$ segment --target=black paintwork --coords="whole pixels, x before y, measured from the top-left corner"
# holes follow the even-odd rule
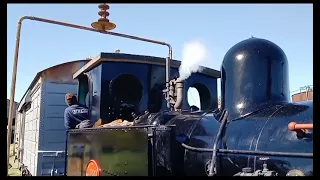
[[[265,107],[272,103],[290,102],[288,70],[288,64],[286,56],[282,49],[275,44],[267,40],[255,38],[250,38],[235,45],[227,52],[224,58],[221,69],[221,108],[227,110],[229,114],[229,120],[235,119],[241,117],[254,111]]]
[[[306,138],[300,139],[297,137],[295,132],[290,131],[287,127],[289,122],[294,121],[298,123],[313,123],[313,110],[312,101],[304,104],[294,104],[276,105],[272,106],[245,118],[235,121],[230,122],[227,126],[225,138],[225,145],[224,149],[235,149],[244,150],[263,151],[313,153],[313,138]],[[300,169],[307,175],[312,175],[313,161],[312,159],[277,157],[268,156],[270,158],[267,162],[269,169],[272,169],[279,173],[279,175],[284,176],[290,169]],[[241,171],[241,168],[247,167],[251,167],[253,170],[262,169],[262,163],[257,156],[229,155],[230,158],[233,159],[233,163],[239,165],[232,168],[221,165],[221,174],[224,175]]]
[[[136,75],[142,82],[144,89],[144,100],[139,103],[140,116],[136,117],[135,122],[138,126],[134,127],[123,127],[105,128],[98,130],[74,130],[69,134],[68,145],[69,149],[79,142],[89,145],[89,150],[97,153],[82,155],[88,159],[81,164],[84,168],[90,159],[98,157],[98,161],[110,161],[111,165],[102,167],[107,172],[118,175],[129,175],[124,173],[127,167],[117,164],[118,160],[100,157],[108,150],[102,147],[116,143],[133,144],[144,149],[143,158],[138,163],[148,162],[148,166],[143,166],[144,172],[132,169],[130,174],[160,176],[169,175],[192,176],[207,176],[215,140],[221,125],[221,112],[227,111],[229,115],[218,147],[217,160],[217,176],[232,176],[248,167],[254,170],[262,169],[262,163],[266,163],[269,170],[275,170],[280,176],[284,176],[291,170],[300,170],[306,175],[313,175],[313,158],[308,157],[284,156],[289,153],[313,153],[313,131],[308,131],[306,136],[301,137],[287,128],[289,122],[306,123],[313,123],[313,101],[294,103],[289,103],[288,74],[288,64],[285,55],[281,49],[270,41],[255,38],[251,38],[240,43],[231,48],[226,55],[222,65],[222,108],[213,110],[204,111],[188,112],[188,106],[184,103],[182,112],[165,112],[165,101],[162,96],[162,107],[160,111],[153,107],[151,111],[149,102],[159,102],[159,100],[150,100],[158,92],[151,89],[157,84],[164,85],[164,67],[148,64],[134,64],[104,62],[89,72],[93,76],[100,76],[101,81],[93,82],[92,90],[103,100],[97,105],[92,104],[92,111],[97,110],[104,118],[108,119],[108,115],[103,115],[110,104],[107,97],[109,82],[122,72],[130,72]],[[216,79],[194,73],[185,83],[185,89],[196,82],[202,82],[209,87],[211,93],[216,93]],[[141,136],[126,136],[124,129],[135,129],[145,128]],[[260,154],[249,155],[246,151],[255,152],[268,152],[264,155]],[[117,136],[126,138],[110,141],[103,138],[116,138]],[[68,157],[72,157],[75,153],[68,151]],[[120,167],[121,173],[115,171],[114,167]],[[242,58],[235,59],[238,54],[243,54]],[[115,70],[116,66],[123,67],[122,70]],[[132,157],[117,156],[124,159]],[[109,133],[118,129],[116,134]],[[216,94],[212,94],[213,99],[217,97]],[[134,151],[131,146],[127,150]],[[90,141],[83,142],[87,137]],[[92,114],[93,119],[98,117]],[[177,71],[173,69],[171,74]],[[101,91],[97,88],[101,85]]]
[[[157,131],[156,138],[157,146],[155,147],[150,142],[148,148],[155,148],[156,167],[157,176],[171,175],[190,176],[206,176],[206,163],[211,160],[212,152],[193,151],[182,147],[182,143],[198,148],[206,148],[211,149],[221,123],[214,117],[214,113],[176,113],[168,112],[148,117],[148,121],[140,121],[141,124],[151,124],[164,127],[175,125],[174,131]],[[293,120],[299,123],[312,123],[313,103],[310,101],[301,103],[290,103],[283,105],[273,105],[265,109],[241,119],[228,122],[226,131],[225,131],[222,144],[219,148],[225,149],[263,151],[282,152],[296,152],[313,153],[313,143],[312,132],[306,137],[300,139],[295,133],[287,129],[287,124]],[[309,158],[304,158],[273,156],[225,154],[218,153],[218,175],[229,176],[241,172],[243,167],[251,167],[253,170],[262,169],[262,162],[258,157],[268,157],[267,163],[270,170],[274,170],[281,176],[285,176],[290,170],[297,169],[302,171],[307,175],[313,175],[313,160]],[[88,137],[94,137],[99,140],[102,146],[108,145],[110,141],[101,139],[106,136],[120,136],[118,135],[110,135],[108,128],[104,128],[99,131],[93,131],[89,134],[87,130],[74,130],[84,134]],[[149,159],[148,174],[152,174],[152,166],[153,166],[151,149],[149,149]],[[137,138],[136,140],[124,139],[120,141],[132,142],[134,141],[139,144],[146,139]],[[78,142],[73,139],[69,138],[69,148]],[[73,135],[74,138],[83,140],[82,136],[77,135]],[[123,127],[118,127],[119,134],[123,133]],[[117,174],[110,169],[106,168],[105,170]],[[95,151],[101,147],[96,147],[91,150]],[[98,161],[106,161],[102,157]],[[89,160],[86,160],[83,165],[84,167]],[[112,159],[107,159],[115,164]],[[90,141],[89,144],[93,144],[94,141]],[[95,159],[95,155],[90,157]]]
[[[155,62],[161,62],[163,58],[145,56],[111,53],[101,53],[101,58],[119,59],[116,61],[102,61],[92,69],[86,73],[88,77],[89,84],[87,88],[86,82],[82,76],[78,76],[79,82],[79,98],[83,103],[86,95],[85,90],[89,89],[88,104],[91,113],[91,118],[94,122],[101,118],[104,124],[120,118],[124,118],[124,114],[131,114],[124,112],[126,108],[120,107],[125,103],[134,106],[133,111],[137,114],[141,114],[147,110],[154,113],[168,110],[162,91],[165,87],[165,66],[152,64]],[[189,87],[195,86],[207,93],[200,97],[202,102],[202,108],[208,109],[217,108],[217,81],[216,77],[199,73],[195,73],[185,81],[183,98],[187,100],[187,91]],[[122,75],[131,75],[140,81],[139,86],[142,86],[142,96],[140,100],[135,103],[125,102],[121,102],[120,98],[115,99],[113,87],[117,78]],[[132,80],[128,79],[124,87],[127,91],[123,95],[133,96],[134,92],[134,85]],[[178,68],[171,68],[171,76],[173,78],[178,76]],[[185,100],[182,105],[182,109],[187,110],[189,109],[189,103]],[[151,63],[136,63],[135,60],[142,60]]]

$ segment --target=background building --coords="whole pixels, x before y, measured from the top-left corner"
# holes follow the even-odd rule
[[[302,101],[313,100],[313,85],[307,85],[309,86],[304,86],[299,89],[292,92],[291,91],[292,102],[298,102]]]

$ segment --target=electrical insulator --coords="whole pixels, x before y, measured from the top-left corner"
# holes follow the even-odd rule
[[[114,23],[110,22],[108,18],[109,14],[108,10],[109,10],[110,6],[105,3],[103,3],[98,6],[100,10],[98,13],[98,14],[100,17],[97,22],[94,22],[90,25],[95,29],[101,31],[105,31],[114,29],[117,26]]]

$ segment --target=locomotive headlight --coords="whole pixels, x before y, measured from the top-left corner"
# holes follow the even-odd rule
[[[286,175],[287,176],[305,176],[303,172],[297,169],[292,169],[294,170],[290,170]]]

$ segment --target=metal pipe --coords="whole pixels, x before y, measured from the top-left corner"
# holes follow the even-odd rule
[[[170,98],[169,94],[170,88],[170,71],[171,63],[170,59],[173,59],[169,57],[167,57],[166,60],[166,65],[165,69],[166,73],[166,90],[167,94],[166,97],[167,103],[167,107],[170,108]]]
[[[170,91],[167,91],[167,102],[169,105],[170,111],[173,111],[174,110],[175,98],[175,93],[174,80],[170,80],[168,84],[168,90]]]
[[[38,21],[59,25],[85,30],[89,31],[98,32],[104,34],[106,34],[121,37],[125,38],[138,40],[156,44],[164,45],[168,47],[169,49],[169,58],[172,59],[172,49],[171,45],[165,42],[158,41],[141,37],[124,34],[114,32],[106,31],[100,31],[93,28],[77,25],[64,22],[57,21],[48,19],[31,16],[25,16],[21,18],[22,20],[26,19]],[[19,22],[21,23],[20,20]]]
[[[184,80],[180,78],[177,78],[174,83],[175,83],[176,100],[176,101],[174,105],[175,112],[176,111],[180,111],[182,106],[183,100],[183,94]]]
[[[216,164],[217,158],[217,152],[220,141],[221,141],[223,132],[225,128],[226,122],[227,124],[228,115],[228,111],[225,110],[224,113],[222,113],[223,116],[222,117],[221,124],[215,140],[213,147],[213,151],[212,155],[211,164],[209,172],[209,176],[213,176],[217,174],[217,166],[216,168],[217,162]]]
[[[288,157],[305,158],[309,158],[313,159],[313,153],[304,153],[286,152],[282,152],[264,151],[260,151],[242,150],[222,149],[217,149],[218,154],[219,153],[228,154],[234,154],[232,155],[240,154],[247,155],[266,156],[273,156]],[[199,148],[190,146],[183,143],[181,145],[186,149],[191,151],[198,152],[213,152],[214,150],[215,149],[205,148]]]
[[[20,39],[21,30],[21,26],[22,22],[25,18],[22,17],[18,22],[17,32],[16,37],[16,42],[14,58],[13,68],[11,86],[11,93],[10,98],[9,115],[8,123],[7,136],[7,169],[9,166],[10,148],[11,142],[12,124],[13,120],[14,106],[13,108],[14,102],[15,92],[16,80],[17,68],[19,51]],[[8,170],[7,172],[7,177],[8,175]]]
[[[31,16],[24,16],[19,19],[18,24],[16,38],[16,45],[15,49],[14,62],[12,75],[11,90],[10,102],[9,113],[8,127],[7,134],[7,168],[9,165],[10,145],[11,143],[11,136],[13,117],[13,113],[14,109],[13,108],[15,93],[16,80],[17,68],[20,43],[21,28],[22,22],[22,21],[27,19],[37,21],[54,24],[74,28],[106,34],[125,38],[133,39],[147,42],[157,44],[164,45],[168,47],[169,49],[169,60],[167,60],[167,64],[172,58],[172,49],[171,45],[165,42],[157,41],[145,38],[129,35],[106,31],[101,31],[91,28],[83,26],[67,23],[48,19]],[[8,172],[7,170],[7,174],[8,176]]]
[[[313,129],[313,123],[305,124],[299,124],[295,122],[290,122],[288,125],[288,129],[291,131],[306,129]]]

